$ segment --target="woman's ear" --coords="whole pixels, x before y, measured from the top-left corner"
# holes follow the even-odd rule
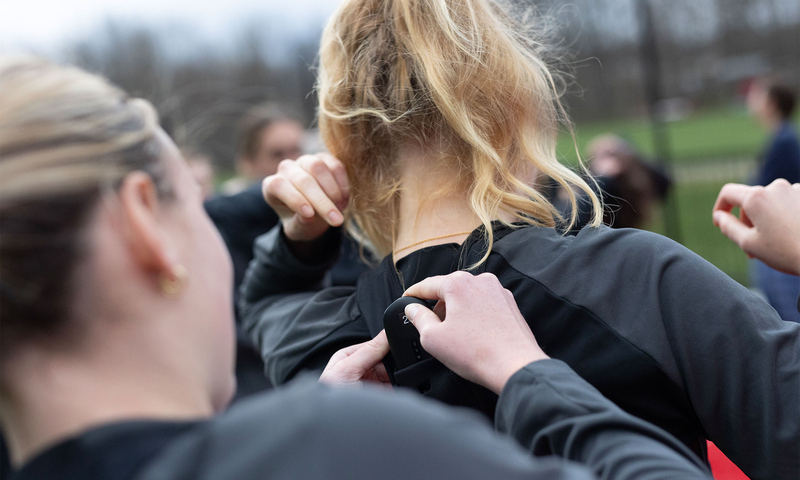
[[[143,172],[132,172],[124,178],[118,194],[121,208],[124,218],[124,231],[127,236],[127,240],[136,260],[143,269],[156,273],[170,272],[175,262],[174,253],[158,219],[159,211],[162,207],[155,185],[151,177]]]

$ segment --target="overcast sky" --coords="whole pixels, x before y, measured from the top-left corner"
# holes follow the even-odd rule
[[[317,29],[337,6],[339,0],[97,0],[0,0],[0,49],[17,50],[26,47],[48,51],[56,50],[61,42],[79,38],[98,28],[109,18],[134,23],[159,26],[175,25],[190,30],[196,34],[210,39],[217,38],[227,40],[235,34],[236,26],[244,22],[256,22],[263,18],[265,22],[277,25],[290,31],[294,29],[302,30]]]

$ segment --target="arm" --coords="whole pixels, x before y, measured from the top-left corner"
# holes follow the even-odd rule
[[[709,473],[700,460],[680,442],[662,430],[625,412],[604,397],[593,387],[582,379],[564,363],[556,360],[544,360],[531,364],[513,375],[501,393],[495,417],[495,425],[498,430],[511,436],[532,453],[539,456],[553,455],[580,463],[588,467],[600,478],[709,478]]]
[[[800,324],[783,321],[770,306],[707,262],[677,246],[662,245],[660,250],[665,252],[664,262],[659,268],[658,299],[670,355],[682,386],[707,436],[752,479],[793,478],[800,476],[800,457],[796,454],[800,440],[800,410],[797,405],[800,388]]]
[[[440,300],[435,309],[439,315],[415,303],[406,307],[406,314],[419,331],[422,346],[455,372],[500,394],[495,423],[499,430],[510,433],[519,443],[536,455],[555,455],[585,464],[601,477],[613,472],[614,478],[638,478],[656,472],[664,477],[693,478],[707,475],[699,460],[678,441],[665,432],[622,411],[562,362],[550,359],[541,349],[517,307],[513,295],[502,287],[496,277],[490,274],[474,276],[461,271],[444,277],[432,277],[411,287],[405,295]]]
[[[326,271],[333,265],[341,243],[339,228],[343,221],[342,210],[347,206],[349,186],[344,166],[332,156],[319,154],[302,156],[296,161],[286,160],[281,163],[276,174],[265,179],[262,186],[264,198],[281,219],[281,225],[258,239],[255,244],[255,257],[247,272],[241,289],[240,310],[243,325],[259,348],[265,361],[267,374],[274,384],[282,384],[302,370],[320,371],[338,349],[368,340],[370,336],[363,322],[359,322],[352,288],[321,289]]]
[[[317,263],[307,264],[295,257],[287,245],[279,225],[257,240],[255,246],[255,257],[248,270],[242,285],[240,301],[240,312],[243,326],[258,347],[265,362],[267,375],[274,384],[283,384],[304,369],[320,373],[333,353],[341,348],[368,340],[370,336],[365,324],[354,320],[357,316],[353,287],[340,287],[321,290],[322,281],[328,268],[333,264],[338,247],[338,230],[332,229],[320,239],[320,246],[314,249],[318,254]]]
[[[497,417],[517,441],[533,438],[533,442],[521,443],[511,442],[512,438],[495,435],[482,419],[468,412],[453,409],[406,394],[389,396],[369,391],[330,392],[327,396],[321,426],[336,437],[347,431],[347,441],[332,441],[347,448],[334,448],[329,464],[336,464],[336,459],[357,456],[353,461],[376,469],[363,477],[393,479],[420,478],[471,479],[475,478],[530,479],[560,478],[651,479],[710,479],[708,471],[696,457],[666,433],[623,412],[558,360],[541,360],[530,365],[511,377],[502,394]],[[339,470],[340,478],[358,478],[351,470]]]
[[[663,431],[622,411],[560,361],[550,359],[541,351],[508,292],[490,275],[473,276],[462,272],[426,280],[411,288],[409,293],[439,298],[447,314],[443,322],[431,311],[420,307],[407,309],[407,315],[421,331],[421,339],[425,347],[455,371],[501,393],[496,419],[498,429],[511,434],[526,450],[538,456],[554,456],[579,462],[603,478],[707,478],[707,472],[698,459],[679,442]],[[398,441],[405,453],[423,452],[434,457],[452,478],[507,478],[521,467],[514,448],[505,447],[492,448],[495,441],[467,422],[443,425],[440,419],[425,419],[430,413],[420,401],[417,408],[398,404],[374,419],[355,418],[347,411],[329,415],[341,430],[355,430],[354,425],[380,423],[386,436],[399,438],[374,440],[386,451],[386,442]],[[389,349],[385,335],[381,334],[370,341],[337,353],[320,380],[336,384],[351,384],[375,378],[375,369]],[[532,463],[529,475],[533,478],[545,464]],[[376,398],[372,404],[379,406],[388,400]],[[419,467],[426,460],[413,458],[413,463]],[[356,411],[368,413],[369,409],[360,406]],[[345,403],[351,407],[358,398]],[[407,410],[411,418],[402,418]],[[449,458],[457,465],[447,465]],[[520,363],[527,366],[517,370]]]

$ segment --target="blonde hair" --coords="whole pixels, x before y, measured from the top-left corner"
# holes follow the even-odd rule
[[[42,59],[0,56],[0,339],[4,356],[23,339],[52,332],[66,325],[69,316],[74,270],[87,251],[83,231],[89,215],[104,191],[113,191],[130,171],[139,170],[149,173],[161,198],[172,197],[172,192],[154,135],[158,125],[156,112],[146,101],[131,99],[121,90],[101,78],[75,68],[58,66]]]
[[[602,207],[596,194],[580,176],[557,161],[555,149],[560,120],[566,119],[556,88],[556,80],[542,58],[543,43],[525,34],[497,4],[487,0],[345,0],[326,26],[321,41],[318,85],[320,130],[327,147],[345,163],[351,183],[351,206],[348,213],[348,230],[380,257],[391,252],[397,234],[399,196],[401,192],[397,151],[402,145],[417,144],[432,148],[444,146],[443,159],[456,174],[453,187],[468,192],[471,208],[485,226],[490,251],[492,242],[490,222],[505,213],[524,223],[553,227],[564,222],[555,207],[533,187],[532,172],[552,178],[567,190],[573,208],[567,227],[574,223],[579,208],[572,186],[586,193],[592,204],[594,227],[602,221]]]

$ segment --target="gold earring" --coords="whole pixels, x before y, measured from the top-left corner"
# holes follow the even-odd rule
[[[175,296],[182,291],[188,279],[188,273],[185,267],[180,264],[176,264],[171,270],[169,276],[163,272],[159,274],[159,284],[163,294],[167,296]]]

